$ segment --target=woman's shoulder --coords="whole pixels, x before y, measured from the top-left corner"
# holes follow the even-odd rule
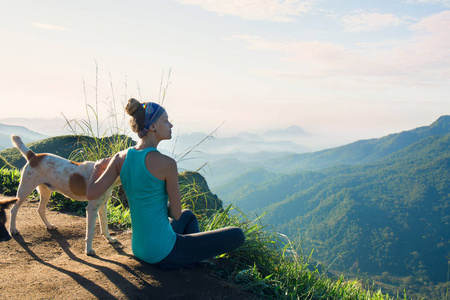
[[[158,151],[153,151],[155,152],[150,152],[148,155],[152,156],[154,158],[159,162],[163,164],[168,164],[172,165],[177,163],[176,162],[173,158]]]
[[[148,169],[154,171],[159,170],[159,172],[164,172],[162,173],[167,174],[166,172],[170,172],[171,173],[175,170],[177,170],[177,165],[176,161],[172,158],[171,157],[159,152],[155,151],[147,154],[146,159],[146,164]]]
[[[175,173],[178,174],[176,161],[172,158],[166,155],[156,151],[152,152],[149,152],[146,157],[146,166],[150,173],[157,178],[163,181],[170,177]]]
[[[120,151],[116,153],[113,157],[116,159],[120,160],[124,160],[126,157],[129,149],[125,149],[125,150]]]
[[[126,158],[127,152],[127,150],[117,152],[115,155],[114,154],[111,158],[113,165],[115,165],[118,170],[120,170],[123,165]]]

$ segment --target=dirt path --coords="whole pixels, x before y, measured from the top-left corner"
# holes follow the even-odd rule
[[[211,269],[204,267],[166,271],[160,270],[135,258],[131,251],[131,232],[111,232],[121,244],[111,245],[98,234],[98,223],[93,246],[98,256],[91,257],[84,255],[85,218],[48,211],[48,219],[60,229],[53,231],[47,231],[36,212],[37,203],[27,202],[20,208],[17,220],[17,228],[21,233],[9,241],[0,243],[0,299],[248,299],[253,297],[234,285],[219,279],[213,275]]]

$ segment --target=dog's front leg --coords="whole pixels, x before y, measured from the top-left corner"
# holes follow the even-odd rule
[[[103,200],[104,198],[103,202],[98,211],[101,235],[106,239],[107,239],[109,243],[116,243],[119,241],[116,239],[111,237],[109,233],[107,218],[107,207],[108,197],[105,195],[109,195],[109,191],[102,196]],[[99,200],[100,201],[101,197]]]
[[[101,201],[100,203],[98,199],[97,200],[93,200],[89,201],[87,206],[86,209],[86,236],[85,243],[86,241],[85,250],[85,254],[91,256],[95,255],[95,252],[92,247],[94,234],[95,232],[95,224],[97,213],[101,205]]]

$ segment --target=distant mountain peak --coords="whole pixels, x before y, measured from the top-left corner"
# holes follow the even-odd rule
[[[68,129],[64,130],[65,126],[67,123],[65,119],[59,118],[54,118],[50,119],[44,118],[7,118],[3,119],[0,119],[0,123],[9,125],[14,126],[21,126],[27,128],[32,128],[34,132],[37,132],[46,136],[43,138],[50,136],[58,136],[67,133]]]
[[[294,125],[292,125],[284,129],[280,129],[270,130],[265,133],[265,135],[270,136],[283,136],[290,135],[299,137],[304,136],[308,136],[311,134],[307,132],[302,128],[301,127]]]
[[[434,127],[449,128],[450,126],[450,115],[444,115],[440,117],[437,120],[431,124],[430,127]]]
[[[259,141],[261,140],[261,137],[255,134],[247,132],[248,131],[241,131],[236,137],[248,140],[252,140]]]
[[[11,143],[10,136],[11,134],[15,134],[20,136],[26,144],[32,141],[35,141],[47,138],[48,136],[32,131],[27,128],[23,126],[15,125],[8,125],[0,123],[0,150],[6,148],[11,147]]]

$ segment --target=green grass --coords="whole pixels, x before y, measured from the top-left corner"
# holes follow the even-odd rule
[[[322,269],[311,263],[311,256],[304,257],[300,248],[282,235],[261,224],[258,218],[251,220],[236,207],[229,206],[224,210],[217,212],[209,218],[202,218],[201,229],[205,231],[231,226],[238,226],[244,231],[246,238],[244,245],[231,253],[223,255],[233,262],[235,266],[233,270],[217,270],[218,274],[241,285],[245,289],[249,290],[259,297],[273,299],[390,299],[388,295],[383,294],[378,290],[373,290],[369,288],[364,288],[360,282],[346,280],[344,276],[337,278],[332,278],[326,275],[326,271],[318,271]]]
[[[11,168],[2,167],[1,169],[0,167],[0,194],[5,195],[11,196],[15,196],[17,191],[18,186],[20,179],[20,174],[19,170]]]
[[[131,216],[129,208],[121,201],[119,197],[114,201],[108,201],[107,207],[108,223],[117,229],[127,229],[131,228]]]
[[[7,168],[12,168],[12,166],[1,154],[0,157],[0,168],[6,167]]]

